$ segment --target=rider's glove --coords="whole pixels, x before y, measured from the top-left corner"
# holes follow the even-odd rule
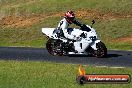
[[[53,35],[55,33],[59,33],[61,31],[59,30],[61,29],[57,28],[53,31]]]
[[[76,41],[79,41],[83,38],[80,37],[76,37]]]

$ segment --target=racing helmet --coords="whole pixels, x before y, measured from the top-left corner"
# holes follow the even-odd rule
[[[68,11],[65,13],[65,17],[67,21],[67,22],[71,24],[73,21],[75,17],[75,15],[73,11]]]

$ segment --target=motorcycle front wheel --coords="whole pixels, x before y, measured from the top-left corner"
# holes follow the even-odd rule
[[[96,44],[96,46],[97,50],[93,50],[92,54],[94,54],[92,55],[99,58],[103,57],[106,57],[107,55],[107,49],[104,43],[102,42],[100,42]]]

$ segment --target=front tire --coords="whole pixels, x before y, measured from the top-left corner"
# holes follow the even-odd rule
[[[92,52],[93,56],[100,58],[103,57],[105,57],[107,56],[107,49],[104,43],[102,42],[100,42],[96,44],[96,46],[97,50],[93,50],[93,54]]]

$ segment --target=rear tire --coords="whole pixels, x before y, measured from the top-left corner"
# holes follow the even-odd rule
[[[50,54],[56,56],[54,55],[61,56],[63,55],[63,50],[61,48],[61,41],[59,39],[58,41],[53,39],[49,39],[46,44],[46,48],[47,50]]]
[[[46,44],[46,48],[48,52],[52,55],[55,55],[53,51],[53,43],[52,45],[53,39],[48,39],[47,43]]]

